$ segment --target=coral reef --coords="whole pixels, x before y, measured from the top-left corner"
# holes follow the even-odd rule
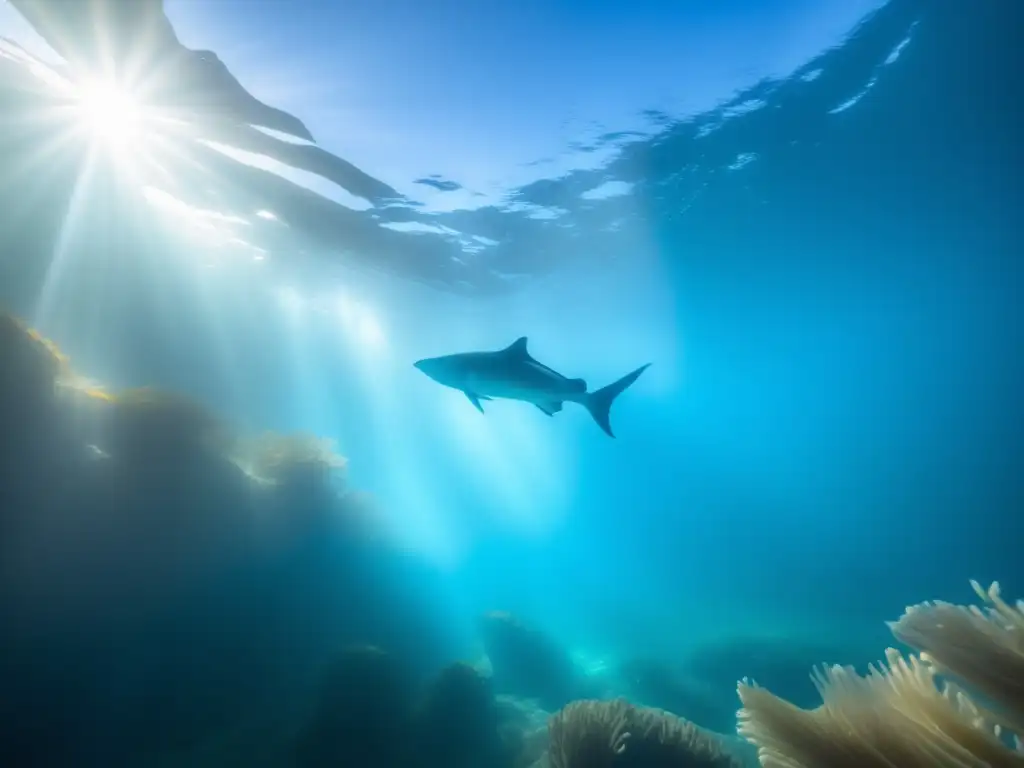
[[[858,676],[852,667],[833,666],[815,672],[814,680],[824,703],[814,711],[803,710],[751,683],[741,683],[738,690],[743,707],[739,714],[739,732],[758,746],[761,764],[767,768],[884,768],[984,768],[1024,766],[1024,752],[1018,739],[1024,726],[1024,603],[1012,608],[1001,599],[995,583],[987,592],[971,582],[986,608],[962,607],[940,602],[914,606],[890,626],[896,638],[916,649],[919,654],[907,656],[889,648],[884,666],[872,666],[866,678]],[[955,678],[982,697],[976,700],[944,677]]]

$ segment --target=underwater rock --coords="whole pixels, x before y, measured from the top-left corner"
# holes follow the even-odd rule
[[[151,462],[158,466],[176,465],[215,451],[222,452],[224,446],[216,444],[226,428],[210,411],[197,401],[177,394],[146,388],[128,389],[110,398],[100,442],[104,450],[123,461],[131,461],[137,471],[144,469],[143,464]]]
[[[316,709],[311,720],[298,736],[295,755],[297,768],[332,768],[343,765],[389,768],[400,768],[409,764],[414,753],[412,739],[416,682],[409,670],[399,659],[378,648],[366,646],[351,648],[342,652],[325,673]]]
[[[490,679],[470,665],[460,662],[448,664],[420,690],[411,666],[397,660],[396,656],[374,647],[348,649],[325,673],[314,714],[301,730],[295,742],[295,762],[298,768],[341,765],[442,767],[447,768],[526,768],[547,750],[546,713],[526,703],[495,698]]]
[[[266,507],[271,519],[293,521],[295,525],[309,530],[336,525],[339,521],[318,515],[326,510],[345,512],[340,518],[356,527],[363,527],[373,515],[372,507],[364,497],[354,495],[348,490],[345,475],[347,461],[335,451],[333,441],[307,434],[281,434],[268,432],[252,437],[237,437],[228,450],[230,457],[247,475],[261,486]]]
[[[886,653],[886,663],[871,667],[866,677],[858,676],[853,667],[833,666],[815,670],[813,677],[822,699],[821,707],[804,711],[751,682],[740,683],[738,690],[743,709],[739,712],[739,732],[758,747],[761,764],[767,768],[891,768],[984,768],[1024,766],[1024,751],[1019,740],[1024,730],[1024,602],[1011,607],[1001,599],[996,583],[987,591],[971,582],[985,604],[984,608],[956,606],[941,602],[912,606],[890,626],[896,638],[921,652],[907,657],[891,647]],[[976,700],[944,678],[954,678],[982,697]]]
[[[736,679],[749,677],[801,706],[810,706],[816,699],[816,690],[806,671],[814,665],[823,662],[831,663],[841,660],[863,666],[874,660],[874,655],[858,637],[842,643],[807,636],[730,636],[698,646],[686,655],[680,669],[682,676],[703,691],[711,692],[715,708],[725,705],[734,715],[734,700],[724,701],[713,694],[732,689]]]
[[[5,628],[0,646],[0,753],[19,767],[146,765],[172,754],[184,765],[227,748],[228,734],[260,732],[271,745],[287,744],[317,671],[343,646],[367,641],[398,649],[414,668],[436,669],[447,655],[428,566],[392,548],[372,505],[336,473],[343,461],[312,438],[273,437],[265,440],[289,450],[277,453],[269,479],[255,476],[238,462],[239,440],[216,415],[188,397],[151,390],[108,393],[79,377],[56,346],[9,315],[0,315],[0,623]],[[394,687],[410,688],[395,672]],[[375,656],[362,655],[363,664],[372,667]]]
[[[253,438],[240,440],[232,449],[235,460],[253,476],[277,485],[300,486],[312,483],[326,483],[331,473],[344,471],[347,465],[346,460],[336,452],[333,441],[304,433],[284,435],[277,433],[266,432]]]
[[[718,736],[703,730],[686,720],[657,709],[634,706],[623,698],[609,701],[583,700],[573,702],[551,717],[548,761],[551,768],[662,768],[669,765],[684,768],[740,768],[741,764]]]
[[[667,664],[653,659],[636,658],[622,662],[615,672],[626,699],[673,713],[702,727],[715,731],[732,730],[735,716],[735,706],[731,697],[716,697],[709,692],[716,689],[685,682],[678,673]]]
[[[500,723],[499,731],[507,752],[512,756],[511,768],[527,768],[545,760],[550,740],[548,725],[550,713],[540,708],[535,701],[503,695],[496,697]]]
[[[67,369],[67,359],[55,344],[8,313],[0,311],[0,358],[5,363],[0,370],[0,403],[4,408],[5,416],[14,412],[18,407],[37,400],[44,401],[51,397],[57,380]]]
[[[6,546],[17,529],[29,521],[16,515],[18,510],[31,508],[36,500],[31,484],[25,481],[26,469],[38,459],[44,459],[54,452],[53,427],[55,417],[54,390],[58,378],[66,367],[66,359],[53,344],[9,314],[0,312],[0,461],[6,470],[0,492],[0,547]]]
[[[505,612],[495,611],[484,615],[479,622],[485,651],[490,661],[496,691],[537,700],[546,710],[557,710],[577,696],[582,684],[582,675],[573,662],[568,652],[547,635],[526,625],[514,616]]]
[[[481,765],[493,768],[512,768],[515,745],[507,745],[502,739],[500,729],[500,715],[489,678],[482,675],[472,666],[464,663],[455,663],[444,668],[427,688],[417,710],[416,727],[417,752],[422,763],[450,768],[476,768]]]

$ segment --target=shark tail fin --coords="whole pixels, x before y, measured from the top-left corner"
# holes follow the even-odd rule
[[[610,409],[615,399],[624,391],[637,380],[650,364],[648,363],[630,373],[611,384],[606,386],[587,395],[583,403],[602,430],[611,437],[615,437],[610,424]]]

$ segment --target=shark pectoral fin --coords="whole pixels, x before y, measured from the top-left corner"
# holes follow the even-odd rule
[[[464,393],[477,410],[484,414],[484,410],[480,401],[482,400],[489,400],[490,398],[485,397],[481,397],[473,393],[466,391]]]
[[[563,403],[559,401],[551,401],[553,402],[539,403],[534,404],[544,413],[549,416],[552,416],[563,409]]]

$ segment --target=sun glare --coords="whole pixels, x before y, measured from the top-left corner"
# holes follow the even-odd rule
[[[113,146],[124,148],[135,143],[141,134],[143,119],[142,105],[131,93],[113,83],[99,81],[82,84],[78,92],[79,107],[84,125],[94,137],[109,143]]]
[[[374,311],[364,303],[355,301],[346,296],[337,296],[335,303],[335,311],[341,327],[352,341],[356,342],[363,349],[367,351],[379,351],[385,346],[387,339],[383,328]]]

